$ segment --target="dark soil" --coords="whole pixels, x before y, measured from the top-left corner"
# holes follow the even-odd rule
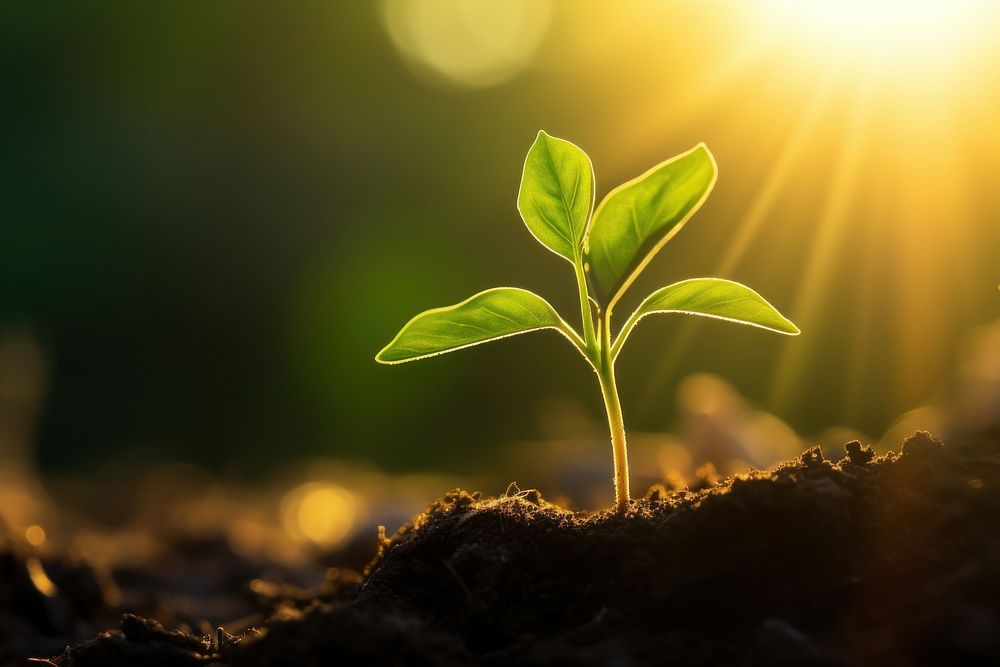
[[[878,457],[858,443],[847,443],[845,459],[833,464],[814,449],[770,472],[754,472],[695,491],[654,487],[647,498],[633,502],[626,513],[575,514],[546,502],[534,490],[488,500],[456,489],[385,541],[362,579],[336,573],[319,594],[257,586],[262,622],[234,637],[219,629],[204,636],[165,631],[152,621],[126,615],[120,629],[64,651],[51,665],[310,665],[333,664],[426,665],[839,665],[1000,664],[1000,446],[994,437],[947,447],[924,432],[905,441],[901,453]]]

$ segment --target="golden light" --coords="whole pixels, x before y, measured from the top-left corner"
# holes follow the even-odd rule
[[[246,517],[234,519],[228,526],[226,531],[228,540],[231,547],[236,553],[247,557],[256,556],[263,550],[267,537],[264,525],[260,522]]]
[[[634,176],[642,165],[705,140],[720,160],[719,184],[699,222],[651,268],[650,281],[712,274],[763,286],[805,334],[783,346],[751,376],[733,380],[762,387],[756,397],[782,416],[815,414],[814,422],[846,424],[878,434],[899,414],[923,404],[949,371],[958,337],[994,306],[998,274],[991,268],[1000,239],[993,174],[1000,168],[1000,128],[995,119],[1000,97],[1000,3],[995,0],[705,0],[618,3],[613,11],[597,0],[447,3],[442,0],[381,0],[382,23],[405,60],[427,79],[475,89],[510,81],[511,92],[555,96],[545,103],[598,128],[587,141],[604,166],[597,185]],[[654,416],[680,375],[692,372],[705,321],[675,320],[651,363],[643,366],[638,412]],[[587,103],[576,111],[569,100],[579,87],[585,87]],[[674,253],[687,242],[689,262]],[[823,389],[803,390],[823,376]],[[717,372],[740,371],[736,364]],[[700,234],[697,247],[686,240]],[[539,12],[531,26],[528,12]]]
[[[42,545],[46,540],[46,534],[43,528],[37,524],[33,524],[25,530],[25,540],[31,545],[37,547]]]
[[[47,597],[55,597],[58,593],[58,588],[48,576],[41,561],[35,557],[31,557],[26,560],[26,569],[30,579],[37,590],[43,595]]]
[[[349,535],[355,524],[359,508],[357,498],[349,491],[335,484],[318,481],[305,484],[294,489],[286,495],[281,504],[281,519],[283,527],[294,539],[326,548],[335,546]]]
[[[445,0],[384,0],[381,5],[383,23],[393,42],[405,59],[420,73],[464,87],[479,88],[493,86],[508,80],[523,69],[532,59],[547,32],[551,8],[548,0],[468,0],[464,2]]]
[[[861,58],[872,58],[906,67],[914,73],[924,68],[945,65],[977,31],[982,31],[988,14],[996,12],[996,3],[982,0],[768,0],[759,4],[767,21],[799,37],[800,47],[821,49],[834,55],[848,54]]]
[[[986,267],[999,239],[990,179],[998,166],[1000,135],[994,114],[1000,99],[1000,3],[983,0],[764,0],[750,3],[731,0],[646,5],[618,41],[623,51],[596,73],[620,79],[595,93],[595,99],[628,92],[629,106],[608,114],[611,170],[626,176],[635,171],[636,156],[671,151],[693,141],[706,140],[720,160],[719,183],[699,226],[706,251],[689,264],[660,261],[663,282],[695,273],[716,275],[786,290],[775,298],[805,334],[778,350],[759,398],[780,415],[803,414],[822,403],[825,423],[872,424],[920,405],[949,371],[955,342],[992,296],[997,274]],[[657,344],[655,361],[643,367],[640,411],[654,414],[684,368],[707,325],[700,320],[674,322],[668,340]],[[824,377],[828,388],[802,391],[816,377]],[[555,49],[562,37],[553,30],[546,48]]]

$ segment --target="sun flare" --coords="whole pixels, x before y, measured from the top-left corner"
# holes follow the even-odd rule
[[[905,409],[920,404],[948,364],[947,352],[960,327],[954,315],[981,298],[976,259],[997,234],[969,204],[983,186],[1000,142],[995,124],[996,85],[1000,72],[995,36],[1000,25],[1000,3],[977,0],[769,0],[747,3],[722,1],[662,8],[658,23],[650,23],[651,43],[669,33],[699,66],[666,71],[667,55],[634,81],[663,80],[653,102],[636,106],[628,126],[615,126],[614,135],[622,147],[611,156],[671,142],[686,131],[748,161],[740,173],[720,173],[720,187],[734,195],[732,208],[716,214],[729,225],[715,273],[738,279],[769,275],[759,262],[760,253],[781,247],[789,260],[780,268],[790,289],[790,315],[810,334],[780,351],[765,398],[772,410],[791,413],[829,398],[803,395],[800,389],[809,377],[824,373],[835,379],[841,391],[836,419],[853,424],[873,423],[880,400]],[[668,385],[681,373],[704,323],[693,321],[676,324],[675,336],[660,355],[644,392],[643,410],[655,411]],[[850,334],[840,341],[822,335],[832,312],[843,311]],[[864,378],[880,363],[895,377],[891,390],[870,388]],[[828,367],[819,359],[835,344],[842,363]],[[670,31],[676,24],[691,28],[682,37]],[[977,295],[955,299],[956,291]]]
[[[996,13],[996,3],[979,0],[837,0],[769,0],[760,4],[763,17],[771,24],[793,32],[806,48],[820,48],[832,53],[847,52],[866,58],[878,58],[918,70],[960,57],[970,39],[983,31],[987,16]]]

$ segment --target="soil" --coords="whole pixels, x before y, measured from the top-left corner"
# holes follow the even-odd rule
[[[547,502],[534,490],[491,499],[460,490],[451,491],[391,537],[379,536],[376,556],[362,575],[334,568],[320,591],[306,591],[257,580],[245,589],[258,612],[251,619],[213,629],[166,631],[155,621],[126,614],[119,626],[40,663],[63,666],[115,665],[178,666],[215,664],[236,666],[350,664],[411,665],[847,665],[1000,664],[1000,438],[995,434],[947,446],[922,431],[904,441],[901,453],[878,456],[858,442],[848,443],[842,461],[825,460],[817,447],[769,472],[756,471],[695,489],[652,488],[646,498],[633,501],[626,512],[573,513]],[[38,620],[31,601],[0,594],[0,613]],[[82,602],[72,632],[49,626],[49,634],[75,640],[89,618]]]

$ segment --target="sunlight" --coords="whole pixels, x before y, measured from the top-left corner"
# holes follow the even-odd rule
[[[927,66],[949,66],[962,51],[968,38],[981,29],[987,15],[996,12],[996,4],[981,0],[836,0],[769,0],[758,4],[764,10],[763,19],[795,32],[801,41],[800,48],[821,49],[830,53],[849,52],[865,58],[873,56],[904,67],[917,76]]]
[[[499,85],[531,73],[567,78],[573,70],[595,82],[606,79],[615,83],[595,91],[586,111],[608,126],[605,167],[598,175],[598,192],[611,178],[633,174],[637,156],[702,139],[729,158],[720,176],[721,197],[708,209],[721,242],[704,244],[718,275],[741,280],[762,274],[760,254],[784,252],[803,261],[772,270],[789,273],[785,299],[803,328],[814,333],[781,352],[759,397],[773,408],[798,413],[811,400],[794,389],[804,379],[824,372],[844,387],[835,418],[856,425],[870,423],[880,402],[892,402],[894,412],[918,405],[947,364],[945,342],[956,335],[955,317],[976,304],[977,257],[988,226],[967,203],[985,169],[972,166],[992,159],[1000,139],[992,115],[996,101],[983,94],[999,74],[994,35],[1000,22],[1000,3],[983,0],[763,0],[757,4],[726,0],[631,4],[610,21],[601,3],[547,1],[535,6],[531,30],[516,28],[528,19],[526,4],[482,0],[457,9],[439,0],[381,0],[382,24],[405,59],[424,80],[472,89]],[[640,412],[654,412],[686,359],[698,352],[702,321],[673,323],[641,392]],[[838,316],[849,335],[829,359],[816,354],[831,342],[818,336]],[[658,264],[663,280],[704,272],[676,257]],[[891,390],[865,381],[875,365],[893,377]],[[634,100],[625,115],[608,115],[614,99]]]
[[[37,591],[46,597],[51,598],[56,597],[59,591],[57,587],[49,577],[45,570],[43,565],[37,557],[30,557],[25,562],[25,566],[30,579]]]
[[[41,546],[46,541],[47,537],[43,528],[37,524],[33,524],[25,530],[25,540],[31,545],[35,547]]]
[[[758,34],[733,41],[725,51],[716,54],[695,77],[692,72],[677,71],[669,74],[679,78],[673,86],[664,86],[661,97],[655,103],[634,109],[630,122],[616,129],[617,156],[623,159],[649,146],[651,140],[668,143],[675,141],[677,129],[697,118],[709,107],[724,99],[734,82],[746,76],[749,69],[761,60],[767,44],[767,34]],[[676,89],[684,89],[684,95],[677,95]]]
[[[484,88],[500,84],[520,72],[533,58],[548,30],[551,8],[548,2],[537,0],[480,0],[458,3],[436,0],[382,0],[381,12],[384,25],[396,47],[419,72],[458,86],[473,88]]]
[[[831,180],[816,227],[808,257],[808,271],[802,278],[792,310],[802,321],[817,321],[825,305],[823,295],[827,293],[838,269],[838,255],[844,246],[844,236],[851,230],[845,223],[849,216],[863,161],[871,118],[874,81],[868,76],[859,81],[853,109],[841,142],[840,154],[831,174]],[[773,379],[772,390],[772,404],[784,410],[791,403],[802,376],[810,346],[807,341],[805,345],[789,346],[784,349]]]
[[[769,0],[752,4],[717,3],[732,9],[725,21],[697,28],[697,12],[687,18],[699,37],[717,42],[718,34],[730,35],[722,50],[699,52],[700,76],[678,96],[675,87],[665,86],[662,101],[639,110],[624,132],[634,151],[646,143],[669,143],[671,136],[687,132],[725,150],[726,141],[754,159],[739,178],[754,174],[756,187],[729,210],[714,210],[733,232],[718,249],[717,273],[740,280],[760,271],[759,252],[785,242],[785,251],[804,257],[800,275],[792,277],[790,313],[808,335],[783,351],[770,377],[770,408],[795,414],[810,400],[796,390],[806,378],[825,372],[845,387],[836,417],[858,425],[871,419],[873,401],[886,400],[905,410],[922,402],[947,364],[947,341],[957,335],[956,318],[974,307],[982,278],[971,258],[981,255],[988,224],[968,205],[995,154],[999,134],[989,112],[996,102],[982,93],[998,74],[993,35],[1000,20],[1000,4],[975,0],[940,2],[877,0]],[[696,347],[701,321],[675,323],[644,388],[642,410],[655,410],[683,359]],[[817,336],[837,311],[849,333],[828,364],[816,353],[831,342]],[[892,390],[877,389],[865,380],[876,368],[893,375]],[[726,170],[720,176],[720,187],[734,194],[740,186]]]
[[[768,222],[777,198],[784,193],[789,174],[802,152],[813,138],[821,113],[827,109],[837,76],[841,70],[832,64],[819,79],[819,83],[779,150],[773,164],[764,175],[758,194],[754,198],[731,239],[725,247],[715,273],[727,277],[733,277],[761,228]],[[656,399],[664,384],[675,377],[678,364],[687,352],[704,322],[697,319],[676,323],[670,338],[655,364],[655,371],[651,373],[643,394],[642,410],[653,409]]]
[[[838,69],[832,65],[828,72],[824,73],[811,98],[765,176],[759,190],[718,265],[717,274],[730,277],[743,259],[748,249],[770,213],[777,198],[784,190],[790,171],[815,133],[819,117],[828,107]]]
[[[339,543],[347,537],[355,525],[358,508],[357,498],[349,491],[337,485],[327,482],[310,482],[296,488],[287,494],[281,505],[281,517],[284,528],[294,539],[315,544],[321,547],[329,548]]]

